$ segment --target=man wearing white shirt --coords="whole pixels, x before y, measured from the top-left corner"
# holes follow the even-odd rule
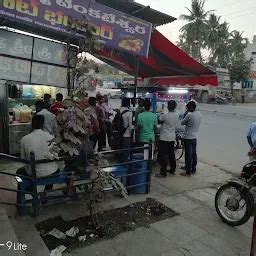
[[[48,110],[46,105],[41,101],[40,101],[36,103],[39,110],[39,112],[37,112],[37,115],[41,115],[44,116],[44,123],[43,130],[49,133],[50,134],[55,135],[57,134],[58,126],[56,119],[56,116]]]
[[[22,159],[30,160],[30,154],[33,153],[35,154],[35,160],[41,160],[51,158],[49,143],[54,137],[48,133],[42,130],[44,122],[44,117],[41,115],[35,115],[32,119],[32,127],[33,131],[29,134],[22,138],[21,143],[21,148],[20,153]],[[37,177],[41,177],[48,176],[58,171],[58,165],[54,162],[48,163],[36,164],[36,173]],[[26,165],[16,173],[19,174],[28,176],[32,176],[30,165]]]
[[[169,112],[160,116],[159,120],[162,124],[160,132],[159,153],[159,158],[161,167],[160,171],[161,172],[155,176],[160,177],[166,177],[167,175],[167,168],[168,164],[170,166],[170,170],[168,171],[172,174],[175,174],[176,166],[176,162],[174,145],[176,139],[175,128],[179,126],[179,119],[178,115],[175,111],[177,105],[176,101],[172,100],[168,102],[168,108]]]
[[[113,117],[113,110],[110,105],[109,102],[108,95],[104,95],[104,103],[102,105],[105,110],[106,116],[106,136],[104,140],[104,147],[105,149],[107,145],[106,142],[106,137],[108,140],[108,145],[112,144],[111,143],[112,132],[111,117]]]
[[[132,121],[133,117],[133,113],[129,111],[130,102],[128,98],[124,98],[122,101],[122,106],[120,110],[121,115],[122,115],[124,127],[125,129],[122,139],[121,146],[122,144],[122,149],[126,149],[131,147],[131,140],[133,123]],[[129,154],[128,150],[127,152],[123,152],[121,156],[121,162],[127,162],[128,160]]]
[[[52,141],[54,137],[47,132],[42,130],[44,122],[44,117],[41,115],[35,115],[32,119],[32,127],[33,131],[29,134],[22,138],[21,143],[21,148],[20,150],[21,158],[27,160],[31,160],[31,153],[34,153],[35,157],[35,161],[36,160],[52,159],[52,154],[50,153],[50,149],[49,145],[50,141]],[[57,164],[54,162],[50,162],[48,163],[36,164],[36,177],[38,178],[48,176],[55,174],[59,172]],[[18,175],[28,176],[32,176],[31,165],[26,165],[16,171]],[[45,192],[42,194],[41,203],[47,203],[47,199],[44,198],[46,195],[46,191],[52,190],[53,184],[49,184],[45,186]],[[17,204],[22,204],[24,198],[21,193],[18,193],[17,200]],[[21,208],[18,208],[19,214],[23,214]]]

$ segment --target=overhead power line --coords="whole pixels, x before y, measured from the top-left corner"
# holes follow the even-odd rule
[[[237,4],[241,3],[241,0],[237,0],[232,2],[231,2],[224,5],[215,7],[216,10],[223,8],[224,8],[236,5]],[[248,5],[248,4],[253,2],[254,4],[255,2],[255,0],[251,0],[246,2],[245,1],[244,5]]]
[[[244,16],[248,16],[246,15],[250,16],[254,14],[255,16],[256,7],[255,9],[250,11],[250,12],[242,14],[243,15],[239,15],[231,18],[233,19],[233,20]]]
[[[256,9],[256,6],[250,6],[252,7],[240,10],[233,12],[226,13],[221,16],[231,16],[237,14],[243,14],[244,12],[254,10],[255,7]]]
[[[238,0],[231,2],[227,4],[221,6],[217,6],[216,9],[228,7],[232,5],[234,5],[238,3],[240,3],[240,1]]]

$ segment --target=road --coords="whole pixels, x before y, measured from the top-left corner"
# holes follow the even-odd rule
[[[237,104],[236,106],[228,105],[222,105],[200,104],[199,107],[204,117],[199,136],[199,160],[216,165],[224,169],[235,173],[239,173],[243,165],[248,162],[248,157],[247,155],[249,148],[247,143],[246,134],[247,129],[250,123],[256,121],[256,104]]]
[[[252,121],[253,123],[253,118],[240,117],[232,115],[233,114],[216,113],[201,110],[203,117],[203,121],[200,129],[199,136],[199,153],[198,151],[199,160],[214,165],[216,165],[226,170],[230,171],[234,173],[238,173],[243,165],[248,162],[248,158],[247,154],[249,149],[247,142],[246,136],[246,132],[247,128]],[[225,105],[224,108],[225,111]]]
[[[235,173],[239,173],[243,165],[248,162],[248,157],[247,155],[249,148],[247,143],[246,134],[247,129],[250,123],[256,119],[256,105],[239,105],[235,106],[223,105],[200,104],[199,107],[203,117],[203,121],[199,133],[198,157],[200,161],[214,165],[215,165],[225,170]],[[111,104],[116,108],[120,106],[120,100],[111,100]]]
[[[225,105],[207,104],[200,104],[200,109],[213,111],[217,111],[218,113],[223,112],[239,116],[248,117],[255,117],[256,119],[256,110],[255,112],[256,107],[256,103],[253,103],[249,104],[236,104],[235,106],[231,105]]]

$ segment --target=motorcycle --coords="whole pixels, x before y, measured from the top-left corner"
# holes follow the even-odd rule
[[[225,97],[220,95],[216,95],[215,98],[216,103],[219,104],[230,104],[234,105],[236,104],[235,100],[233,96],[227,96]]]
[[[256,186],[256,161],[252,161],[244,166],[241,173],[240,177],[232,178],[219,188],[216,194],[215,199],[215,208],[217,213],[223,222],[231,226],[237,226],[242,225],[248,221],[251,216],[253,216],[255,207],[254,201],[253,190]]]

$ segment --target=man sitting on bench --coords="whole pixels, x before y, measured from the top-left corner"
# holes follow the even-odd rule
[[[32,119],[32,132],[22,138],[21,143],[21,158],[28,160],[30,160],[30,153],[34,152],[35,156],[35,160],[39,160],[48,159],[51,154],[49,148],[49,143],[54,137],[47,132],[43,131],[44,120],[44,116],[40,115],[35,115]],[[54,162],[50,162],[48,163],[36,164],[36,177],[38,178],[56,174],[59,172],[57,164]],[[27,165],[17,170],[17,174],[27,176],[32,176],[30,165]],[[45,191],[52,189],[53,185],[45,185]]]

